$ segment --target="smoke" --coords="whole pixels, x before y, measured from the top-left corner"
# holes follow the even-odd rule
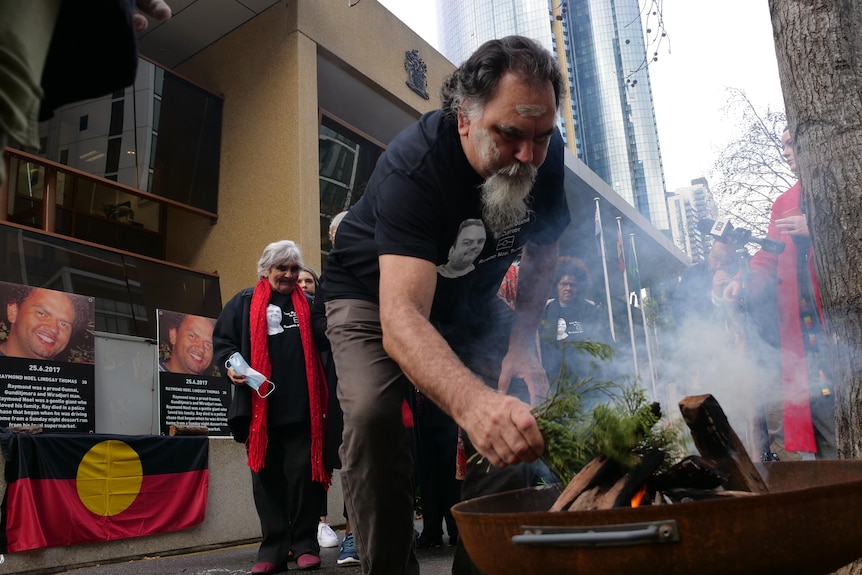
[[[767,427],[774,428],[780,421],[782,394],[779,351],[762,340],[745,317],[729,319],[720,315],[721,311],[717,309],[718,316],[690,319],[664,336],[663,347],[667,352],[661,367],[660,385],[665,396],[667,405],[663,407],[676,418],[680,417],[678,403],[684,396],[710,394],[717,400],[731,425],[752,459],[758,460],[765,450],[776,451],[774,446],[767,447]]]

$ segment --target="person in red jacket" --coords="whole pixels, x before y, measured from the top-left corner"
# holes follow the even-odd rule
[[[834,399],[832,384],[828,376],[827,342],[811,240],[803,205],[801,183],[797,183],[777,198],[773,204],[767,237],[783,241],[786,247],[780,255],[759,250],[751,259],[751,285],[744,286],[737,280],[730,283],[724,291],[724,299],[737,302],[747,288],[749,298],[775,280],[782,378],[783,448],[789,458],[818,459],[836,458]],[[789,130],[785,130],[782,137],[783,156],[793,172],[797,173],[793,143]]]

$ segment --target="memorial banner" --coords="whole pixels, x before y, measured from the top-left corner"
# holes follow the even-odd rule
[[[231,383],[222,374],[223,367],[213,363],[212,336],[216,319],[158,309],[159,356],[158,360],[160,428],[162,433],[167,434],[171,426],[206,427],[210,436],[230,436],[230,430],[227,424],[227,413],[231,397]]]
[[[0,554],[40,548],[135,537],[184,529],[201,523],[205,516],[208,486],[208,439],[204,436],[139,436],[59,434],[29,434],[4,431],[0,436],[6,467],[7,488],[0,510]]]
[[[43,288],[0,282],[0,408],[0,427],[40,427],[46,431],[66,431],[76,433],[95,433],[94,378],[95,345],[94,340],[95,312],[94,298]]]

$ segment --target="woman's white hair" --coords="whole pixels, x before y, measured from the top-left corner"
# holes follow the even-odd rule
[[[342,211],[335,215],[332,219],[329,228],[329,236],[330,240],[334,245],[334,240],[336,233],[336,231],[341,222],[348,212],[346,211]]]
[[[301,250],[295,242],[288,240],[283,240],[271,243],[265,247],[257,265],[258,278],[266,277],[273,266],[284,264],[295,263],[302,267],[304,265]]]

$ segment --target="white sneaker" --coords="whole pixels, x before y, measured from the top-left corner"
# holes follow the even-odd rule
[[[340,542],[338,536],[332,528],[326,523],[318,523],[317,539],[320,547],[327,548],[338,547]]]

